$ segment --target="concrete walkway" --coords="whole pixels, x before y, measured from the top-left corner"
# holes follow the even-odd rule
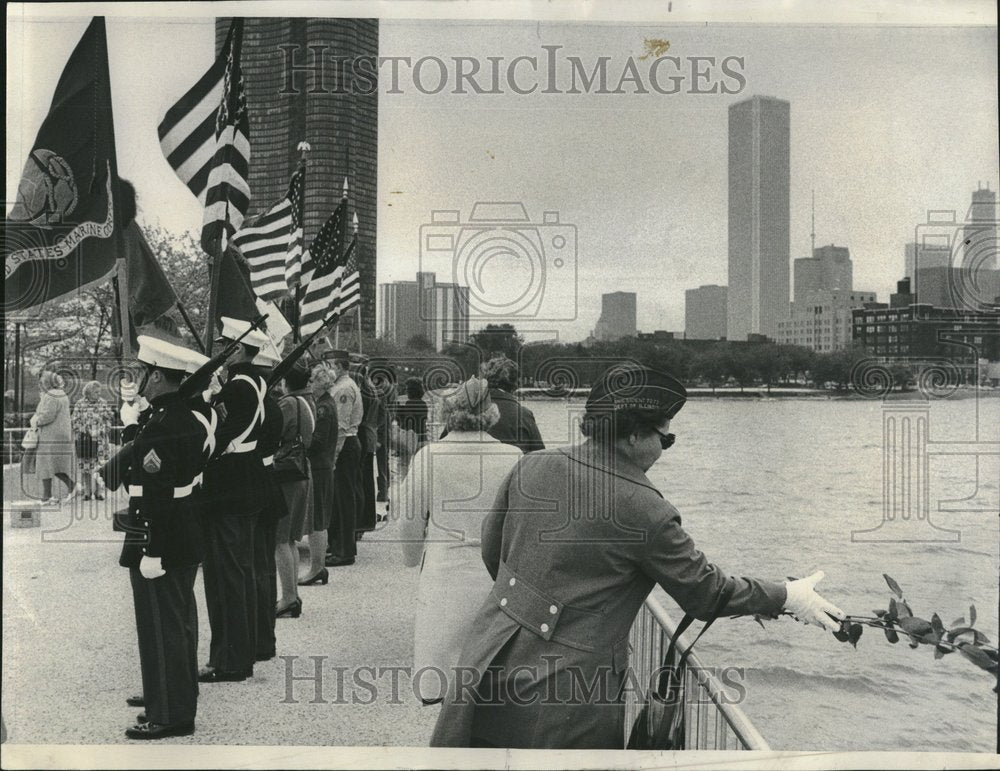
[[[266,745],[427,745],[438,708],[424,706],[414,697],[409,676],[418,571],[404,568],[391,524],[361,540],[356,566],[332,569],[328,586],[299,587],[305,610],[299,619],[278,619],[278,658],[257,665],[252,681],[203,686],[199,701],[196,735],[165,742]],[[138,710],[126,706],[124,697],[141,691],[133,609],[127,571],[117,565],[121,536],[111,531],[110,516],[118,502],[83,502],[42,512],[41,528],[10,528],[12,481],[6,473],[3,537],[3,713],[10,743],[121,743]],[[196,588],[200,619],[199,661],[207,661],[209,630],[200,573]],[[288,682],[288,670],[305,680]],[[311,677],[319,665],[322,682]]]

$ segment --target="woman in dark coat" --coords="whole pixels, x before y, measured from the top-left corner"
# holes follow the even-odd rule
[[[312,476],[312,500],[311,515],[306,523],[305,531],[309,534],[310,569],[298,582],[299,586],[328,583],[329,571],[324,565],[328,540],[327,532],[332,514],[334,489],[333,485],[338,433],[338,420],[336,406],[333,398],[329,392],[335,379],[331,371],[323,363],[312,367],[310,386],[316,408],[316,420],[308,455]]]
[[[279,473],[280,486],[290,514],[279,520],[276,535],[276,561],[281,593],[281,597],[276,604],[276,617],[297,617],[301,615],[302,605],[297,589],[297,574],[298,564],[297,543],[305,533],[306,523],[311,516],[312,498],[312,476],[304,480],[283,480]],[[286,393],[279,402],[282,414],[282,436],[276,456],[280,457],[286,449],[298,440],[309,450],[315,423],[308,387],[310,372],[303,367],[296,366],[289,371],[285,378]]]
[[[836,631],[843,613],[812,590],[821,575],[785,583],[730,576],[705,558],[681,526],[680,517],[645,475],[674,438],[666,432],[687,396],[683,386],[671,377],[642,367],[613,367],[590,392],[583,424],[587,440],[580,445],[539,451],[524,456],[507,479],[482,527],[482,555],[495,586],[471,624],[454,685],[440,714],[431,743],[436,746],[474,746],[621,749],[624,741],[623,687],[628,667],[628,635],[637,613],[654,585],[659,584],[687,612],[702,620],[714,615],[757,614],[772,616],[787,610],[801,620]],[[730,596],[724,607],[718,608],[722,596]]]

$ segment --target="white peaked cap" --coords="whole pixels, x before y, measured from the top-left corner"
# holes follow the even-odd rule
[[[281,357],[278,353],[273,344],[269,341],[267,345],[261,347],[257,354],[252,361],[252,365],[264,367],[272,367],[281,361]]]
[[[183,347],[155,337],[141,335],[137,338],[139,345],[137,359],[141,362],[152,366],[184,372],[188,368],[189,357],[196,352]]]
[[[223,316],[221,319],[223,327],[222,332],[220,337],[229,340],[235,340],[250,328],[250,322]],[[268,343],[269,339],[266,334],[258,329],[254,329],[242,339],[241,343],[258,348],[262,348]]]
[[[204,364],[209,361],[209,357],[195,350],[187,350],[188,358],[186,368],[186,372],[190,374],[195,372],[200,367]]]

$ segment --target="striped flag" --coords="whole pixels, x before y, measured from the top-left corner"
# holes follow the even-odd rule
[[[240,228],[249,206],[251,195],[248,182],[250,149],[247,105],[240,60],[243,26],[243,19],[235,17],[219,57],[195,86],[170,108],[158,128],[161,148],[169,164],[205,207],[201,240],[203,250],[211,253],[215,241],[229,237]]]
[[[357,217],[354,218],[354,238],[345,253],[343,249],[345,231],[347,203],[347,184],[345,180],[343,198],[334,213],[320,230],[303,260],[303,293],[300,316],[300,331],[303,336],[311,334],[324,320],[334,313],[343,314],[360,301],[360,278],[356,255],[357,231]]]
[[[233,237],[233,241],[240,249],[249,266],[251,283],[256,295],[264,300],[273,300],[285,295],[287,291],[298,285],[301,273],[303,253],[303,206],[305,167],[301,166],[292,177],[285,197],[256,219],[253,225],[242,229]]]

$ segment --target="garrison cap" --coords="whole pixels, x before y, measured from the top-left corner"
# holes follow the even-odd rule
[[[613,365],[600,378],[591,390],[586,403],[586,412],[604,412],[610,410],[638,409],[665,410],[672,419],[683,406],[687,397],[686,389],[679,381],[666,373],[633,363]]]
[[[351,355],[347,350],[341,349],[335,349],[331,348],[331,349],[324,351],[321,358],[326,361],[349,361]]]

